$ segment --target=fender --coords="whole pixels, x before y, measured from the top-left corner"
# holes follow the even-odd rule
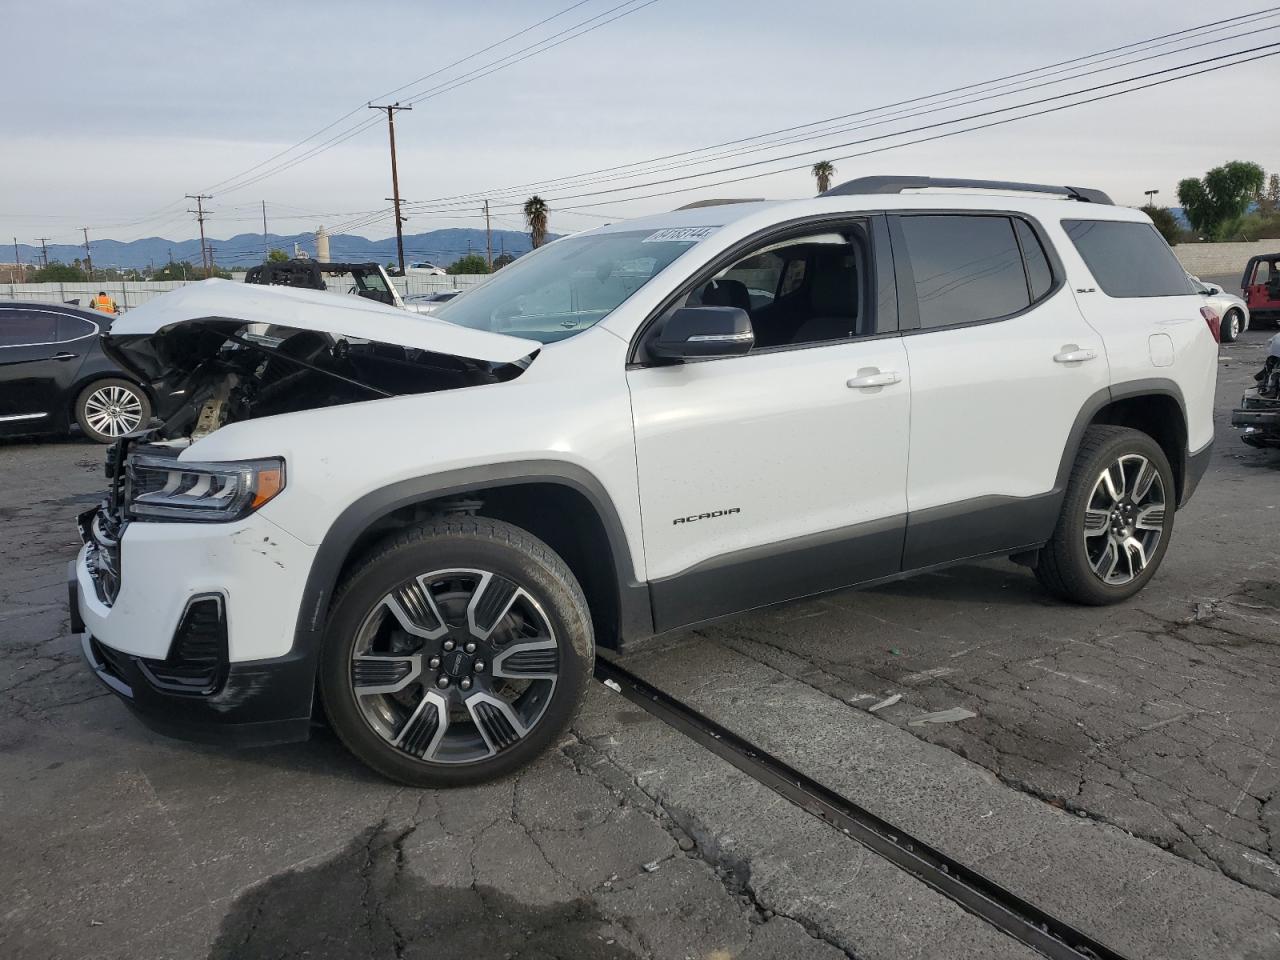
[[[401,508],[430,499],[466,493],[480,489],[529,483],[552,483],[569,487],[586,498],[602,521],[609,543],[618,584],[620,627],[623,638],[644,636],[653,633],[647,584],[638,583],[622,522],[605,488],[589,471],[568,462],[541,460],[502,463],[452,470],[398,482],[370,492],[354,502],[339,515],[322,538],[306,582],[295,629],[294,650],[318,654],[326,613],[342,567],[357,539],[376,522]]]

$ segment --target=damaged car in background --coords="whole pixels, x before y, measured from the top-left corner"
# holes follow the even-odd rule
[[[1280,448],[1280,333],[1271,339],[1262,369],[1255,374],[1257,386],[1247,389],[1242,398],[1240,407],[1233,410],[1231,421],[1233,426],[1242,428],[1242,440],[1248,445],[1260,448]]]

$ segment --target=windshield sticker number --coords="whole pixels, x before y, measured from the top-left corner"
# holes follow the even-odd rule
[[[716,227],[687,227],[683,228],[668,228],[659,230],[645,238],[642,242],[646,243],[653,242],[682,242],[695,243],[708,237],[715,231]]]

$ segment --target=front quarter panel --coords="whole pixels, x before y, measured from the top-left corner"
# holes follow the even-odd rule
[[[193,444],[182,456],[194,460],[234,460],[279,456],[286,460],[286,489],[261,512],[306,544],[319,545],[340,515],[356,501],[396,484],[473,468],[479,470],[501,464],[561,462],[594,478],[618,515],[633,570],[618,572],[644,580],[632,421],[625,379],[626,343],[604,329],[595,328],[542,350],[526,372],[509,382],[325,408],[232,424]]]

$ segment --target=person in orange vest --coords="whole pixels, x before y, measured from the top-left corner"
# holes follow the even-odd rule
[[[94,298],[91,304],[93,308],[102,312],[113,314],[119,314],[118,306],[114,300],[109,297],[105,291],[99,291],[98,295]]]

